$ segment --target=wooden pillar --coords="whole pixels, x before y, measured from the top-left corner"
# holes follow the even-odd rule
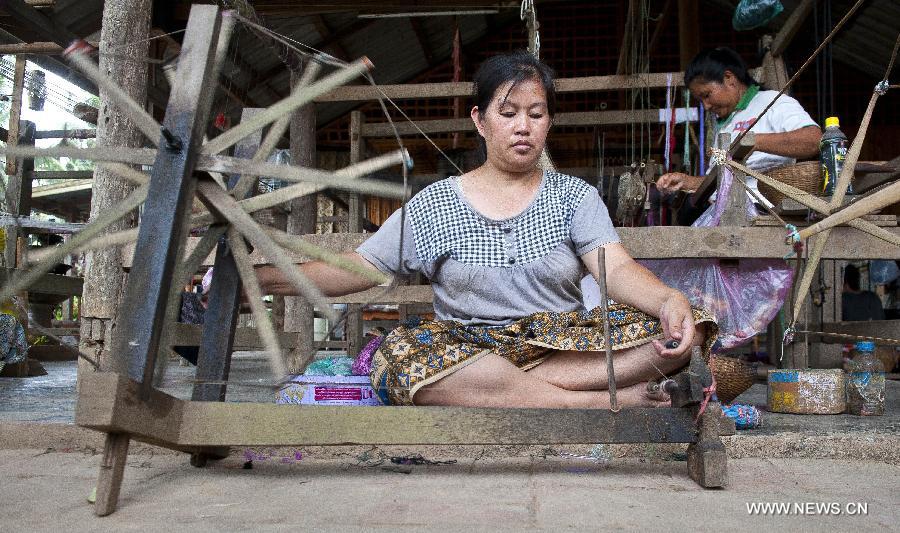
[[[699,52],[699,2],[696,0],[678,0],[679,47],[681,69],[686,68],[691,59]]]
[[[355,357],[362,348],[363,338],[362,306],[358,304],[349,304],[346,325],[346,333],[348,345],[347,350],[349,356]],[[365,148],[365,140],[361,133],[364,120],[362,113],[354,110],[351,114],[350,129],[350,165],[360,162],[364,156]],[[348,229],[350,233],[362,233],[363,205],[363,198],[358,194],[350,194],[349,198]]]
[[[285,302],[285,331],[297,333],[297,344],[289,355],[287,364],[290,373],[302,373],[314,352],[314,308],[300,297],[286,297]],[[314,103],[296,109],[292,117],[290,129],[290,139],[291,161],[294,165],[317,167],[316,134],[316,115]],[[317,207],[317,194],[311,194],[291,201],[287,222],[287,232],[291,234],[312,234],[316,232]],[[292,84],[296,84],[300,78],[300,73],[292,72]]]
[[[15,66],[13,84],[13,90],[9,118],[7,141],[9,147],[13,147],[17,144],[20,133],[20,122],[23,97],[26,59],[24,55],[17,55],[15,61]],[[8,157],[6,163],[6,175],[11,176],[16,173],[16,159]]]
[[[17,159],[9,157],[6,162],[11,163],[16,170],[15,174],[9,175],[6,190],[6,203],[8,211],[13,215],[24,216],[29,216],[31,208],[32,188],[30,173],[34,170],[34,159]],[[4,258],[7,268],[14,268],[19,266],[17,257],[19,239],[27,237],[25,233],[20,233],[15,225],[6,227],[6,246],[4,250]],[[17,121],[17,144],[34,146],[35,124],[29,121]],[[13,139],[11,131],[9,139]]]
[[[107,0],[104,5],[100,43],[99,67],[102,72],[121,87],[138,103],[146,102],[148,43],[152,0]],[[104,371],[111,368],[106,348],[107,335],[113,328],[124,286],[120,249],[115,248],[87,252],[82,302],[80,348],[95,357]],[[100,89],[100,105],[97,126],[97,146],[144,147],[148,142],[134,125],[107,96],[105,90]],[[91,220],[122,201],[135,187],[102,168],[97,168],[94,173],[90,216]],[[108,231],[118,231],[134,225],[135,218],[111,225]],[[91,368],[80,362],[80,370]]]

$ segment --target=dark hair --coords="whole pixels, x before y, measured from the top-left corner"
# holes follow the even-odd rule
[[[748,71],[747,65],[737,52],[730,48],[725,47],[706,48],[693,58],[685,70],[684,77],[684,85],[686,86],[696,79],[708,82],[716,82],[723,83],[725,71],[731,71],[738,80],[748,86],[757,84]]]
[[[482,63],[474,77],[473,98],[481,116],[485,112],[499,88],[508,82],[512,82],[510,90],[523,81],[535,79],[543,86],[546,96],[548,113],[550,117],[554,117],[556,104],[554,81],[555,74],[552,69],[528,52],[518,51],[511,53],[493,56]]]
[[[846,266],[844,273],[844,281],[847,285],[852,291],[860,291],[860,273],[858,268],[851,264]]]

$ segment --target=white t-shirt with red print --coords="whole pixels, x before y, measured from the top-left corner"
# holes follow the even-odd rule
[[[782,95],[751,130],[754,133],[782,133],[796,130],[804,127],[817,125],[796,99],[787,95]],[[717,129],[721,133],[730,133],[732,140],[740,133],[750,128],[754,120],[771,101],[777,96],[778,92],[770,90],[760,90],[745,109],[736,112],[730,117],[728,122]],[[795,163],[796,159],[764,152],[754,151],[747,160],[747,166],[752,169],[763,172],[772,168]],[[747,185],[758,192],[756,178],[747,176]],[[715,140],[718,149],[718,135]]]

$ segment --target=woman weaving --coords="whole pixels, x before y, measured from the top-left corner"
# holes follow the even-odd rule
[[[598,247],[604,247],[611,299],[610,314],[619,405],[660,405],[665,398],[649,396],[645,382],[685,366],[693,346],[709,347],[717,329],[710,315],[691,306],[682,294],[664,285],[627,255],[596,189],[578,178],[540,170],[538,163],[554,113],[555,97],[551,70],[528,53],[516,53],[487,59],[475,76],[475,104],[470,113],[486,149],[486,163],[470,172],[432,184],[410,199],[404,214],[398,210],[354,253],[346,254],[359,263],[399,277],[421,272],[432,282],[436,320],[391,331],[374,357],[371,379],[382,398],[392,404],[441,405],[495,407],[608,408],[602,310],[583,311],[579,282],[585,270],[598,277]],[[320,262],[299,266],[327,296],[345,294],[372,288],[373,283]],[[264,288],[272,293],[289,294],[293,288],[274,267],[257,271]],[[678,347],[667,349],[659,339],[678,339]]]
[[[762,91],[750,75],[745,62],[735,51],[725,47],[703,50],[691,60],[684,73],[684,82],[694,97],[700,101],[706,110],[717,116],[716,133],[729,133],[734,138],[742,132],[752,128],[755,136],[755,149],[746,162],[748,167],[760,171],[795,163],[797,158],[813,157],[818,153],[821,130],[797,100],[787,95],[782,95],[759,121],[755,119],[777,95],[779,91]],[[665,174],[658,179],[655,186],[663,192],[696,191],[704,181],[704,177],[673,172]],[[747,176],[747,186],[758,193],[757,179]],[[709,206],[699,206],[701,212]],[[693,213],[692,219],[701,213]],[[714,140],[718,144],[718,134]]]

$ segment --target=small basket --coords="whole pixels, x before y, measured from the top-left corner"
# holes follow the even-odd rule
[[[754,366],[736,358],[713,355],[709,361],[710,369],[716,381],[716,393],[720,403],[729,404],[742,393],[752,386],[756,378],[756,371]]]
[[[777,167],[761,172],[766,176],[811,194],[822,195],[822,175],[820,161],[808,161],[799,163]],[[761,182],[758,183],[759,192],[776,207],[787,197],[773,188]]]

